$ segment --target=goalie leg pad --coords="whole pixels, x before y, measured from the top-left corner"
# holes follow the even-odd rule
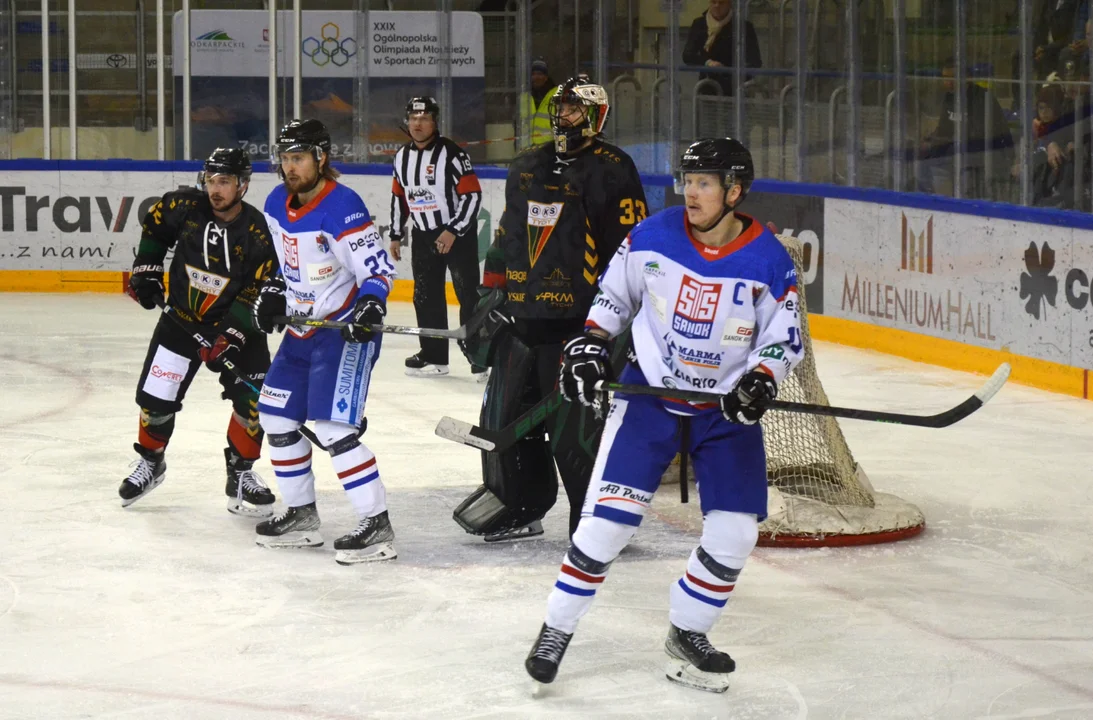
[[[557,496],[557,477],[550,449],[541,426],[504,453],[483,452],[483,485],[457,507],[452,516],[469,533],[487,535],[522,527],[542,518],[552,508]],[[536,353],[517,338],[507,334],[500,341],[499,361],[495,365],[487,385],[480,421],[484,428],[500,430],[542,397],[536,370]]]

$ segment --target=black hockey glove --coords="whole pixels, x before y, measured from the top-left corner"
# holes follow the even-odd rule
[[[577,402],[601,412],[606,395],[604,391],[595,388],[597,382],[610,380],[609,339],[590,333],[586,333],[567,342],[563,349],[559,385],[563,397],[570,402]]]
[[[161,263],[146,263],[138,259],[132,268],[127,293],[145,309],[154,309],[165,302],[164,268]]]
[[[246,338],[243,332],[229,322],[222,322],[218,329],[219,333],[211,348],[199,348],[199,356],[209,369],[215,372],[220,373],[226,370],[228,365],[237,366],[239,356],[246,343]]]
[[[768,408],[769,404],[777,395],[777,385],[769,374],[760,370],[752,370],[743,376],[732,391],[722,397],[720,405],[723,416],[730,422],[747,425],[752,425],[759,421]]]
[[[277,316],[282,316],[286,315],[285,282],[282,276],[278,275],[271,278],[263,285],[253,306],[253,318],[256,326],[263,332],[268,334],[282,331],[285,325],[274,323],[273,318]]]
[[[489,367],[492,363],[493,349],[501,332],[512,327],[515,321],[504,307],[506,300],[506,292],[501,288],[490,288],[482,286],[477,289],[480,296],[473,313],[467,324],[468,334],[467,338],[457,343],[469,363],[474,367]]]
[[[372,339],[373,333],[368,326],[382,324],[386,314],[386,308],[384,300],[375,295],[367,294],[357,299],[353,314],[349,320],[350,324],[341,329],[341,335],[349,343],[365,343]]]

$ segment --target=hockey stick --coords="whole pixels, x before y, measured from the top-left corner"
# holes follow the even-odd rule
[[[193,329],[188,322],[179,316],[174,308],[168,305],[163,301],[156,301],[157,306],[180,327],[192,336],[195,341],[205,349],[214,347],[200,332]],[[261,395],[261,389],[252,384],[236,367],[232,362],[223,359],[222,364],[227,371],[237,378],[237,380],[254,392]],[[327,450],[326,446],[322,444],[310,429],[301,424],[299,430],[309,441],[322,449]]]
[[[954,407],[933,415],[916,415],[773,400],[768,409],[782,411],[931,428],[944,428],[959,422],[979,409],[999,391],[1010,375],[1009,363],[1002,363],[982,387],[970,397]],[[597,386],[604,390],[696,402],[719,402],[721,395],[696,391],[600,382]]]
[[[490,430],[447,416],[442,417],[435,429],[435,434],[440,437],[483,450],[495,452],[502,452],[508,449],[546,419],[548,415],[558,408],[563,401],[560,391],[556,389],[518,417],[514,422],[499,430]]]
[[[367,326],[371,332],[418,336],[456,340],[466,340],[468,333],[468,328],[464,326],[451,330],[380,324]],[[272,321],[276,324],[282,324],[300,327],[307,327],[339,330],[350,325],[348,322],[322,319],[316,319],[299,316],[275,316]]]
[[[934,415],[924,416],[780,401],[773,401],[769,409],[932,428],[947,427],[967,417],[984,405],[999,391],[1009,377],[1010,365],[1003,363],[979,390],[959,405]],[[440,419],[434,433],[442,438],[487,451],[504,452],[544,420],[562,401],[559,391],[555,390],[509,425],[499,430],[489,430],[446,416]],[[601,383],[600,387],[606,390],[701,402],[719,402],[720,395],[693,391],[609,383]]]

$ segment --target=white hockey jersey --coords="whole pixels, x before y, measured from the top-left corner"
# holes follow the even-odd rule
[[[621,380],[660,387],[693,389],[718,394],[728,393],[745,373],[759,367],[781,383],[803,356],[798,309],[796,272],[789,254],[769,230],[750,217],[738,215],[746,224],[739,238],[721,248],[708,248],[692,238],[683,207],[672,207],[645,220],[631,232],[609,264],[585,327],[598,327],[615,337],[633,320],[633,342],[643,379],[625,371]],[[687,411],[685,404],[673,409]]]
[[[372,294],[386,299],[396,272],[365,204],[354,190],[328,179],[319,194],[302,208],[289,207],[290,197],[283,184],[271,191],[266,201],[264,211],[286,284],[286,306],[288,314],[328,319],[345,319],[359,295]],[[288,332],[304,338],[314,332],[289,327]]]

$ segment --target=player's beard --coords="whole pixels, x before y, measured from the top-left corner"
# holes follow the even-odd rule
[[[319,183],[320,175],[317,169],[314,174],[310,174],[306,177],[301,175],[286,174],[284,180],[284,185],[289,194],[297,194],[309,192]]]
[[[223,212],[232,208],[238,200],[237,196],[233,194],[230,198],[218,193],[209,195],[209,199],[213,209],[219,212]]]

